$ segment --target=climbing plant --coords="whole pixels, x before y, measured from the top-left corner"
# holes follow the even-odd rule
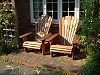
[[[7,54],[13,51],[14,49],[15,47],[16,49],[17,40],[16,42],[16,37],[15,32],[16,34],[15,25],[15,17],[13,13],[11,0],[0,0],[0,39],[1,37],[0,42],[0,53],[7,53]]]

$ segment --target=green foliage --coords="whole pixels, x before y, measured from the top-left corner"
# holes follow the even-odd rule
[[[93,20],[87,20],[89,19],[85,18],[84,17],[82,25],[81,38],[80,42],[83,46],[84,50],[90,50],[88,51],[92,50],[93,47],[95,47],[95,43],[96,44],[98,39],[99,39],[97,35],[100,33],[100,19],[96,18],[91,19]]]
[[[0,42],[0,55],[5,54],[11,53],[14,49],[16,49],[17,46],[15,45],[17,44],[16,37],[12,38],[2,36],[4,35],[5,31],[2,30],[5,29],[9,28],[7,29],[14,28],[15,22],[15,17],[12,11],[12,7],[10,2],[8,1],[10,0],[2,0],[0,4],[0,39],[1,37]],[[7,31],[5,32],[8,33],[8,35],[12,33]],[[9,41],[11,42],[6,42]]]
[[[9,25],[16,23],[15,22],[14,14],[9,12],[11,12],[11,7],[9,2],[7,1],[9,0],[4,0],[6,1],[2,2],[1,6],[0,9],[1,7],[0,12],[0,27],[6,26]]]
[[[87,18],[91,18],[93,16],[93,12],[92,14],[94,7],[93,1],[94,2],[93,0],[81,0],[82,4],[81,2],[82,6],[82,10],[83,9],[85,13],[85,17]]]
[[[94,6],[94,1],[96,0],[91,1],[93,0],[86,0],[86,2],[83,2],[83,5],[85,6],[82,6],[83,10],[84,10],[86,15],[85,14],[82,18],[82,25],[81,38],[80,43],[81,43],[83,47],[82,46],[82,51],[86,52],[88,57],[87,56],[87,61],[85,67],[84,66],[85,70],[83,74],[84,75],[99,75],[100,73],[100,36],[97,35],[100,34],[100,19],[93,15],[93,11],[95,7]]]
[[[97,41],[94,46],[89,45],[91,46],[91,50],[89,51],[91,51],[89,55],[88,60],[85,66],[85,71],[84,75],[99,75],[100,73],[100,41]]]

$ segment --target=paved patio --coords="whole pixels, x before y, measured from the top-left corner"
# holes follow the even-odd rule
[[[45,70],[41,70],[38,68],[34,68],[23,65],[20,65],[19,63],[19,65],[15,63],[9,62],[7,62],[0,60],[0,75],[58,75],[61,73],[50,71]]]
[[[33,67],[37,66],[42,67],[47,67],[47,68],[59,71],[63,71],[68,73],[71,74],[76,74],[76,73],[81,71],[82,69],[82,67],[85,63],[86,62],[85,59],[73,60],[72,59],[72,58],[67,56],[67,55],[56,57],[52,57],[49,55],[43,55],[40,53],[29,52],[29,53],[24,52],[20,52],[18,53],[12,53],[8,55],[7,55],[5,59],[9,60],[10,61],[19,63],[29,66]]]

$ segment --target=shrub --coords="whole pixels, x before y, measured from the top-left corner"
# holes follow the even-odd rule
[[[81,38],[80,42],[83,46],[82,51],[85,51],[87,54],[87,60],[86,64],[84,68],[84,73],[82,74],[87,75],[99,75],[100,73],[100,64],[99,66],[100,62],[100,36],[97,35],[100,34],[100,19],[96,16],[94,15],[94,11],[92,10],[96,10],[95,9],[94,5],[95,7],[94,2],[95,1],[95,2],[98,0],[93,0],[93,1],[91,0],[86,0],[87,2],[82,5],[84,5],[86,6],[83,6],[83,10],[85,10],[86,14],[86,15],[82,17],[82,25]]]

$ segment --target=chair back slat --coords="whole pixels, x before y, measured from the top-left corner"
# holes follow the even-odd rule
[[[39,19],[36,20],[35,27],[35,37],[36,39],[40,39],[46,35],[48,34],[49,30],[51,25],[52,19],[50,16],[46,15],[42,15]]]
[[[71,20],[70,30],[68,34],[69,37],[68,40],[70,44],[72,41],[73,37],[74,33],[73,35],[75,24],[74,26],[75,22],[74,24],[75,21],[73,16]]]
[[[61,40],[62,44],[67,45],[71,45],[76,31],[78,24],[79,20],[72,16],[66,16],[62,18],[61,18],[59,22],[59,30],[60,36],[61,36],[63,40]]]
[[[61,20],[60,18],[59,24],[60,22],[59,27],[59,31],[61,38],[60,36],[60,42],[61,40],[60,44],[64,44],[61,42],[64,42],[64,39],[62,37],[64,37],[64,32],[65,34],[64,29],[65,25],[64,27],[65,23],[64,25],[64,16]]]
[[[65,34],[65,43],[63,44],[68,44],[68,41],[66,41],[67,40],[69,39],[69,34],[71,23],[71,18],[73,17],[69,16],[65,16],[65,30],[64,30],[66,34]]]

